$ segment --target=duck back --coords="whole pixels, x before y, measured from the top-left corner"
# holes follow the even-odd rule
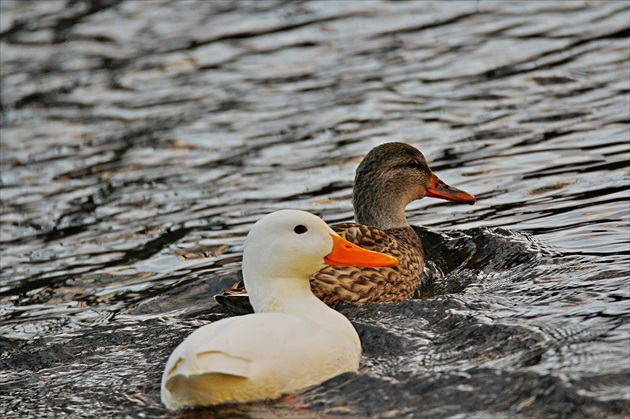
[[[404,227],[382,230],[377,227],[353,223],[345,223],[331,226],[340,236],[353,243],[367,249],[387,254],[396,257],[399,262],[398,266],[384,268],[348,267],[327,266],[311,276],[311,288],[314,294],[328,305],[334,306],[343,300],[356,304],[362,304],[387,301],[392,302],[404,301],[412,297],[421,282],[424,268],[424,255],[422,244],[416,232],[410,227]]]

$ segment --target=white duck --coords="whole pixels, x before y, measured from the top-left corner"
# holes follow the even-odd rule
[[[243,256],[243,276],[255,314],[223,319],[198,329],[176,348],[167,361],[161,384],[161,400],[169,409],[271,399],[318,384],[341,373],[358,370],[361,353],[360,340],[351,323],[341,314],[327,306],[312,294],[308,278],[324,265],[395,266],[398,261],[393,257],[363,249],[341,238],[319,218],[306,212],[294,210],[282,210],[264,217],[254,225],[247,238]]]

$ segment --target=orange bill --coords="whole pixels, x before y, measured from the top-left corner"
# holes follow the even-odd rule
[[[476,198],[468,193],[448,185],[442,181],[433,173],[429,187],[427,188],[425,196],[430,197],[439,198],[451,201],[473,204],[476,202]]]
[[[331,234],[333,241],[333,248],[331,253],[324,258],[324,262],[329,265],[338,266],[383,267],[390,267],[397,266],[398,260],[394,257],[381,253],[368,250],[360,247],[336,235]]]

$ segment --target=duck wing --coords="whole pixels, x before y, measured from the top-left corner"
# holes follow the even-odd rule
[[[361,353],[359,338],[348,321],[348,329],[329,329],[308,318],[280,313],[264,313],[254,315],[228,318],[202,327],[193,333],[176,348],[168,359],[162,379],[161,390],[162,401],[172,410],[184,406],[206,405],[230,402],[245,402],[254,400],[271,399],[323,381],[344,372],[357,370]]]
[[[383,230],[373,226],[353,223],[345,223],[331,226],[337,233],[347,240],[364,248],[383,253],[396,257],[400,263],[395,267],[353,267],[327,266],[311,276],[311,288],[316,296],[329,305],[334,306],[343,300],[356,304],[362,304],[388,301],[392,302],[403,301],[411,297],[420,284],[424,267],[424,263],[422,243],[413,229],[409,227],[398,228]]]
[[[251,305],[248,294],[245,288],[243,280],[238,280],[231,288],[227,288],[223,290],[222,294],[215,295],[214,298],[217,303],[225,308],[229,314],[238,316],[241,315],[254,313],[253,307]]]

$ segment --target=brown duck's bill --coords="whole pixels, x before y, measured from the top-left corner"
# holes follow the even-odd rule
[[[476,198],[470,194],[449,185],[440,180],[433,172],[430,184],[426,191],[425,197],[430,197],[439,198],[451,201],[473,204],[476,202]]]
[[[329,265],[336,266],[350,266],[373,267],[390,267],[397,266],[398,260],[392,256],[364,249],[336,235],[331,234],[333,241],[333,250],[324,258],[324,262]]]

